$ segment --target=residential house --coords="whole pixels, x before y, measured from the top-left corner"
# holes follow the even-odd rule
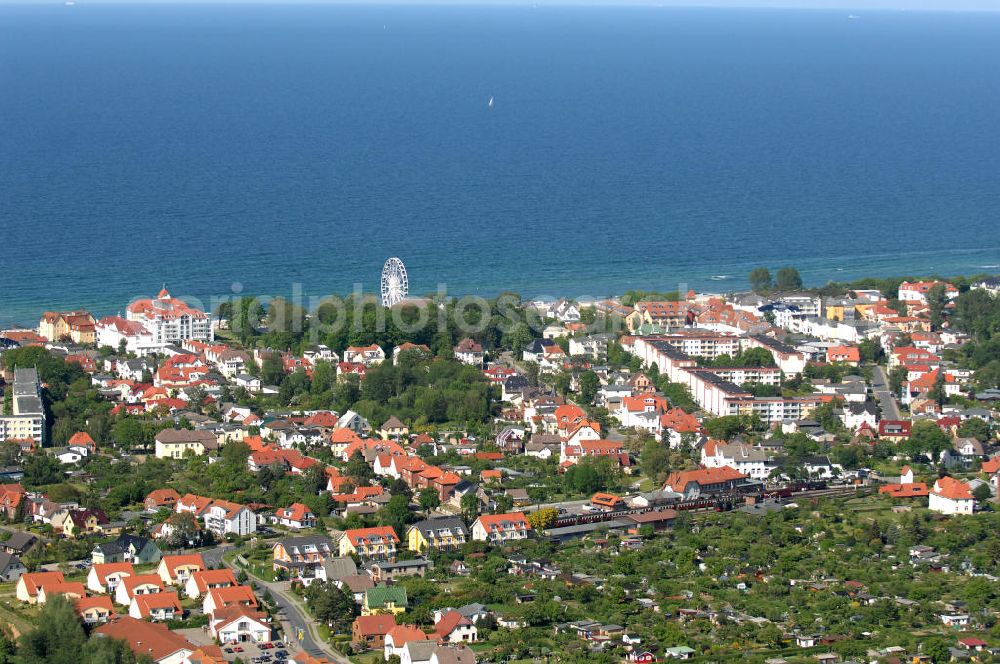
[[[143,503],[147,512],[155,512],[162,508],[173,511],[180,496],[174,489],[168,488],[164,489],[157,489],[149,493]]]
[[[7,553],[23,556],[30,552],[40,544],[40,540],[33,534],[23,531],[14,531],[7,540],[0,542],[0,550]]]
[[[112,595],[123,578],[135,575],[135,571],[131,562],[93,564],[88,572],[86,586],[91,592]]]
[[[391,656],[402,657],[408,644],[415,642],[420,642],[429,640],[428,635],[418,628],[407,625],[397,625],[389,630],[384,639],[384,659],[388,661]]]
[[[475,366],[482,366],[485,356],[483,348],[480,344],[469,338],[464,338],[453,348],[454,358],[463,363]]]
[[[117,604],[124,606],[131,606],[132,598],[138,595],[159,593],[164,591],[164,585],[158,574],[137,574],[131,576],[123,577],[117,585],[114,597]]]
[[[929,499],[928,508],[932,511],[948,514],[972,514],[975,506],[975,500],[967,483],[948,476],[937,479],[931,490]]]
[[[682,494],[686,500],[695,499],[705,495],[729,492],[744,484],[748,479],[746,475],[728,466],[716,468],[708,468],[688,471],[674,472],[666,480],[663,489]]]
[[[401,577],[414,576],[424,577],[426,572],[433,568],[433,562],[425,558],[417,558],[408,560],[375,562],[368,566],[368,572],[376,583],[392,582]]]
[[[357,650],[383,650],[385,643],[385,637],[390,630],[396,626],[395,614],[377,614],[375,615],[357,617],[352,624],[352,646]]]
[[[367,616],[385,613],[400,614],[406,611],[408,604],[407,594],[405,588],[401,586],[392,586],[380,585],[366,591],[362,603],[362,615]]]
[[[419,553],[424,553],[430,550],[441,551],[450,551],[458,549],[468,540],[468,530],[461,519],[457,517],[444,517],[419,521],[409,526],[406,533],[407,547],[412,551]]]
[[[351,364],[360,364],[369,367],[379,364],[386,359],[384,350],[376,344],[365,346],[350,346],[345,349],[343,357],[343,362]]]
[[[186,664],[186,658],[197,649],[179,633],[171,631],[163,623],[151,623],[128,616],[113,619],[94,630],[95,634],[125,642],[136,657],[148,657],[156,664]]]
[[[337,555],[337,550],[329,538],[321,536],[298,537],[285,538],[275,543],[272,548],[273,568],[277,570],[285,570],[291,579],[300,581],[307,585],[314,579],[331,580],[325,573],[324,563]]]
[[[527,539],[531,528],[524,514],[519,512],[504,514],[482,515],[476,519],[472,526],[472,540],[488,542],[494,545],[511,541]]]
[[[101,509],[71,509],[56,515],[52,519],[52,525],[55,530],[62,533],[66,538],[75,538],[102,532],[100,527],[110,521]]]
[[[244,536],[256,532],[257,526],[257,520],[256,513],[243,505],[224,500],[214,500],[204,511],[203,515],[205,527],[219,537],[223,537],[227,535]]]
[[[209,626],[212,634],[221,643],[241,643],[245,642],[262,643],[272,641],[272,628],[265,614],[248,606],[238,605],[221,608],[217,608],[211,615]]]
[[[256,609],[259,605],[250,586],[237,585],[226,587],[218,587],[208,590],[202,602],[202,612],[211,616],[215,611],[229,607],[241,606]]]
[[[168,621],[183,616],[183,611],[176,591],[147,594],[138,594],[133,596],[129,608],[128,613],[131,617],[139,619],[147,619],[154,622]]]
[[[0,582],[16,582],[23,574],[27,572],[27,569],[16,554],[5,552],[0,552]]]
[[[87,597],[77,599],[75,603],[75,607],[77,614],[87,626],[98,625],[106,623],[115,616],[115,612],[111,597],[104,595],[105,596]]]
[[[709,439],[701,449],[701,464],[707,468],[716,468],[729,467],[753,479],[766,480],[777,467],[768,454],[762,449],[738,442],[730,443]]]
[[[157,573],[165,585],[185,586],[189,578],[196,572],[207,570],[207,566],[201,554],[187,554],[183,555],[171,555],[163,556],[157,569]]]
[[[276,510],[275,516],[279,524],[293,529],[314,528],[317,522],[316,516],[308,507],[301,503],[294,503],[288,507]]]
[[[158,562],[163,557],[155,543],[150,539],[136,535],[122,534],[116,540],[96,545],[92,552],[92,563],[129,562],[138,565]]]
[[[40,320],[38,328],[38,334],[51,342],[56,342],[68,339],[74,343],[84,345],[94,344],[96,340],[95,330],[96,320],[93,315],[84,310],[64,312],[44,312]]]
[[[387,439],[399,440],[409,435],[409,429],[397,416],[391,416],[379,427],[378,432],[381,438]]]
[[[160,458],[167,458],[178,459],[183,458],[187,455],[201,456],[207,452],[216,450],[219,446],[217,436],[212,432],[207,430],[165,429],[155,435],[155,457]]]
[[[37,603],[39,592],[43,586],[47,584],[51,585],[65,583],[65,578],[61,572],[37,572],[33,573],[25,573],[21,574],[17,581],[15,588],[15,596],[18,601],[33,604]]]
[[[42,605],[46,603],[49,598],[59,595],[64,597],[71,602],[86,597],[86,588],[82,583],[76,582],[63,582],[61,583],[46,583],[39,587],[37,595],[37,604]]]
[[[239,585],[231,569],[227,568],[219,569],[194,571],[188,578],[185,584],[185,594],[188,598],[197,599],[201,597],[211,590],[217,588],[225,588]]]
[[[473,621],[455,609],[435,616],[434,632],[439,642],[445,643],[476,642],[478,638],[478,631]]]
[[[339,552],[341,556],[357,555],[363,560],[390,560],[396,557],[396,548],[400,540],[392,528],[388,526],[347,530],[339,541]]]

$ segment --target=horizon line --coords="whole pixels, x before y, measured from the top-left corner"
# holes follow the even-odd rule
[[[705,2],[697,0],[295,0],[288,2],[276,0],[11,0],[0,0],[0,5],[21,6],[137,6],[307,6],[319,5],[365,7],[488,7],[575,8],[598,8],[699,9],[714,10],[725,9],[773,11],[778,10],[799,11],[893,13],[968,13],[991,14],[1000,13],[1000,6],[952,6],[909,7],[896,5],[891,1],[873,0],[879,4],[868,6],[827,4],[820,6],[806,4],[809,0],[785,2],[781,0],[751,0],[747,3],[740,0],[709,0]]]

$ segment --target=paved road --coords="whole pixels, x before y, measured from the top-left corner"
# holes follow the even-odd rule
[[[352,664],[347,657],[335,651],[319,638],[315,630],[315,621],[306,613],[304,608],[295,600],[289,590],[287,582],[268,582],[253,575],[249,570],[244,570],[257,585],[267,588],[280,610],[280,616],[286,641],[294,648],[296,643],[303,650],[315,657],[326,657],[339,664]],[[230,547],[224,546],[201,552],[207,563],[211,559],[226,563],[222,558],[223,551]],[[300,630],[303,636],[302,641],[297,640]]]
[[[897,420],[901,420],[901,414],[895,398],[891,391],[888,379],[882,366],[874,366],[872,374],[872,389],[875,396],[879,403],[882,415],[882,419]]]

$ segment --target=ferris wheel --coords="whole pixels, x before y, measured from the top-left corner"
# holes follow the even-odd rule
[[[383,307],[391,307],[406,298],[408,294],[408,278],[405,266],[399,258],[391,257],[385,262],[381,276],[381,299]]]

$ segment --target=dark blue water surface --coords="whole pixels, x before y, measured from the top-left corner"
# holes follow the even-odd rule
[[[607,295],[631,288],[735,288],[753,265],[798,265],[808,283],[867,275],[996,272],[1000,263],[1000,15],[871,13],[852,20],[843,12],[596,8],[333,6],[102,6],[76,5],[0,6],[0,321],[34,322],[42,309],[81,306],[108,313],[167,284],[174,293],[202,298],[229,293],[235,281],[247,292],[283,294],[299,282],[306,294],[347,293],[357,281],[374,290],[383,260],[398,254],[409,266],[413,293],[429,292],[443,282],[451,293]]]

